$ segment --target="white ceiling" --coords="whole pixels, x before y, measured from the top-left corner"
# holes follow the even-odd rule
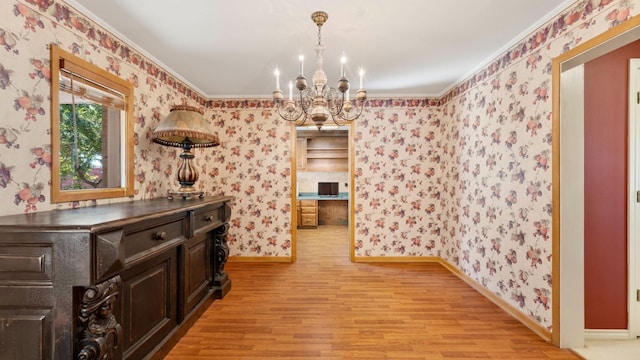
[[[466,77],[571,4],[574,0],[387,0],[181,0],[66,0],[69,4],[86,14],[209,98],[269,98],[275,87],[274,68],[279,67],[283,86],[299,72],[298,55],[305,54],[305,74],[309,82],[315,61],[314,45],[318,42],[316,25],[310,19],[311,13],[318,10],[326,11],[330,17],[322,28],[322,43],[325,47],[324,68],[332,86],[336,85],[340,69],[340,56],[344,53],[347,59],[346,74],[351,81],[351,89],[358,87],[358,69],[362,66],[365,72],[365,87],[370,97],[438,96]]]

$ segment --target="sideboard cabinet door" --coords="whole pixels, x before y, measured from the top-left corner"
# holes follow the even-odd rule
[[[122,314],[121,318],[124,336],[123,342],[125,359],[139,359],[148,353],[178,325],[177,316],[177,249],[173,248],[158,256],[124,271],[122,275]]]
[[[185,299],[184,316],[188,315],[200,301],[206,297],[210,293],[212,279],[211,268],[211,249],[213,240],[211,233],[204,233],[187,240],[185,247]]]

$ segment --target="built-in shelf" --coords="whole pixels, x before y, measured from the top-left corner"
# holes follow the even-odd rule
[[[307,148],[307,159],[348,159],[348,148]]]
[[[348,147],[348,135],[347,131],[332,131],[328,132],[322,131],[310,131],[298,131],[297,136],[297,169],[303,171],[318,171],[341,172],[348,171],[348,158],[349,154]]]

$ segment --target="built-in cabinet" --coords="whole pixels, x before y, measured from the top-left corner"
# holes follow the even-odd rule
[[[298,200],[298,217],[299,221],[298,223],[298,227],[303,228],[318,228],[318,200]]]
[[[307,165],[307,138],[302,138],[298,137],[297,140],[297,155],[296,159],[297,169],[301,170],[305,170]]]
[[[318,225],[348,225],[348,200],[318,200]]]
[[[159,357],[186,329],[213,299],[223,297],[230,289],[231,283],[224,269],[228,254],[227,237],[231,212],[229,204],[233,197],[222,196],[200,199],[162,199],[131,201],[93,207],[0,217],[0,355],[2,359],[137,359]]]
[[[297,166],[298,170],[320,172],[327,171],[344,172],[348,171],[348,138],[346,130],[325,130],[321,131],[315,130],[297,130]]]

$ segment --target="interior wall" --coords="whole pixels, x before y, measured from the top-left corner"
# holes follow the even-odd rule
[[[174,104],[186,104],[203,108],[206,100],[177,80],[173,75],[146,59],[130,45],[114,37],[97,24],[60,1],[37,2],[17,0],[0,2],[0,110],[0,199],[0,215],[15,214],[76,207],[131,200],[127,198],[120,198],[69,202],[57,204],[51,202],[51,112],[50,55],[49,44],[53,43],[87,61],[133,84],[134,88],[134,140],[134,148],[135,200],[164,196],[170,188],[176,189],[175,171],[179,159],[177,150],[149,142],[149,134]],[[197,164],[200,156],[216,151],[211,149],[195,149]]]
[[[350,179],[349,172],[320,172],[302,171],[298,170],[297,175],[298,187],[297,185],[298,192],[310,192],[314,193],[317,192],[318,182],[338,182],[339,188],[339,192],[348,192],[349,188],[348,184]]]
[[[628,122],[627,118],[628,94],[629,58],[640,57],[640,40],[585,63],[585,192],[585,329],[627,329],[627,258],[627,204]]]
[[[550,331],[552,326],[552,284],[560,275],[553,270],[552,230],[552,193],[558,184],[553,182],[551,171],[552,155],[552,105],[550,100],[552,59],[622,22],[614,14],[626,14],[623,19],[631,13],[629,2],[620,1],[594,8],[590,2],[577,2],[507,51],[500,57],[441,99],[444,103],[445,142],[442,162],[446,179],[457,179],[457,187],[442,194],[447,198],[442,228],[454,241],[442,242],[441,256],[472,278]]]

